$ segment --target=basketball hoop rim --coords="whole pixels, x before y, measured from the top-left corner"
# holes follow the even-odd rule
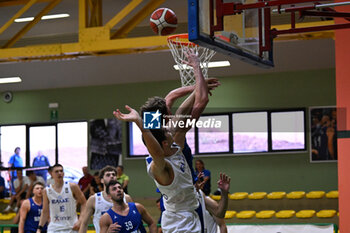
[[[167,39],[168,42],[175,45],[192,46],[198,46],[198,45],[192,42],[188,41],[188,42],[176,41],[176,38],[186,39],[188,40],[188,34],[186,33],[182,34],[177,34],[169,36]]]

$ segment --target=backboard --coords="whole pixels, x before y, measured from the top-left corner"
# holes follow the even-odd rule
[[[235,6],[242,4],[253,4],[259,2],[258,0],[188,0],[188,28],[189,40],[204,47],[207,47],[216,51],[239,59],[258,66],[266,68],[273,67],[272,41],[270,38],[270,8],[255,8],[242,11],[235,11]]]

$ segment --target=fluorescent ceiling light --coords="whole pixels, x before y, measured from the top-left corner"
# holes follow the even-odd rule
[[[22,82],[22,81],[20,77],[8,77],[4,78],[0,78],[0,84],[11,83],[13,83]]]
[[[230,62],[228,61],[216,61],[214,62],[209,62],[208,64],[208,68],[210,68],[225,67],[230,66]],[[193,68],[185,64],[183,66],[184,69],[190,69]],[[177,65],[175,65],[173,66],[175,70],[179,70],[179,66]],[[201,62],[201,66],[203,69],[203,65]]]
[[[54,19],[69,17],[71,15],[67,14],[56,14],[52,15],[46,15],[41,18],[41,20]],[[14,21],[18,23],[21,22],[26,22],[33,21],[34,19],[34,17],[28,17],[24,18],[18,18],[14,20]]]

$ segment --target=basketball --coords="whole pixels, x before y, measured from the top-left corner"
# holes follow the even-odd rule
[[[167,8],[159,8],[154,11],[151,16],[150,21],[150,25],[152,29],[156,34],[164,36],[164,35],[168,35],[172,33],[176,30],[177,26],[177,18],[174,12],[171,10]]]

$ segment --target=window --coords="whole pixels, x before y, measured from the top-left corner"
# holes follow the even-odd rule
[[[58,136],[58,159],[59,163],[63,165],[66,168],[72,168],[76,169],[80,171],[82,167],[88,165],[87,155],[88,141],[88,127],[87,122],[73,122],[71,123],[61,123],[57,124]]]
[[[203,126],[198,128],[198,153],[217,153],[228,152],[230,151],[229,144],[229,119],[228,115],[211,115],[209,116],[204,116],[200,117],[198,121],[203,122]],[[216,127],[216,122],[220,122],[220,127]]]
[[[268,151],[268,129],[267,112],[253,112],[249,113],[236,113],[232,114],[233,126],[233,153],[245,153],[260,152],[264,152]]]
[[[295,151],[306,150],[305,123],[305,109],[291,110],[266,110],[246,112],[234,112],[215,114],[207,114],[201,117],[197,122],[192,124],[193,128],[187,132],[186,139],[194,155],[204,155],[209,154],[217,155],[230,153],[237,154],[260,153],[267,153],[282,151]],[[141,132],[135,124],[129,124],[129,156],[144,156],[149,154],[141,139]],[[216,127],[216,122],[220,122],[220,126]]]
[[[132,122],[128,124],[129,128],[129,155],[132,156],[141,156],[148,155],[148,151],[142,140],[142,134],[140,130],[136,124]]]
[[[305,149],[305,138],[304,115],[304,111],[288,111],[286,112],[271,112],[271,120],[272,142],[272,150],[288,150],[301,149]]]
[[[56,128],[55,124],[50,126],[33,126],[29,127],[29,138],[30,166],[32,166],[33,165],[33,161],[36,156],[40,153],[46,156],[48,159],[51,165],[55,164],[56,158]]]
[[[23,161],[23,166],[25,166],[26,162],[26,126],[24,125],[17,125],[15,126],[1,126],[0,129],[0,137],[1,159],[5,168],[6,166],[7,168],[10,157],[14,154],[14,151],[16,147],[20,147],[21,151],[20,150],[20,155]]]

